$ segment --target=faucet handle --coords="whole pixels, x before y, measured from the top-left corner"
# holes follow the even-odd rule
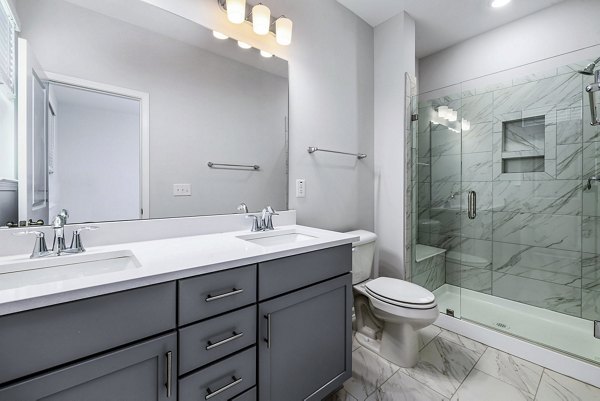
[[[36,258],[50,255],[52,253],[48,251],[44,232],[38,231],[31,231],[27,230],[29,231],[24,231],[15,233],[12,235],[18,236],[35,235],[36,237],[34,248],[29,258]]]
[[[71,253],[78,253],[85,252],[85,249],[81,240],[81,232],[86,231],[93,231],[98,229],[100,227],[94,226],[85,226],[77,228],[73,232],[72,241],[69,249],[64,252]]]
[[[269,214],[274,215],[279,215],[279,213],[278,213],[270,206],[268,206],[267,209],[266,209]]]
[[[251,214],[249,214],[244,217],[248,218],[252,218],[253,220],[252,225],[251,232],[255,232],[262,231],[262,226],[263,225],[259,224],[259,218],[257,215]]]

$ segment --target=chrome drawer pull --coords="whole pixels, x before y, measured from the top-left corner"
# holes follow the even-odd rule
[[[206,401],[207,400],[241,383],[243,379],[241,377],[238,379],[234,376],[232,376],[233,382],[215,391],[214,392],[209,389],[211,388],[207,388],[207,393],[208,393],[205,397]]]
[[[241,289],[235,289],[235,288],[230,292],[219,295],[213,296],[209,294],[204,301],[209,302],[221,299],[242,293],[245,290]]]
[[[172,394],[172,374],[173,376],[172,369],[172,352],[170,351],[166,353],[166,382],[165,384],[167,392],[167,398],[170,398]]]
[[[237,333],[233,330],[233,335],[230,337],[212,344],[212,340],[207,342],[206,350],[210,350],[217,347],[221,346],[239,338],[241,338],[244,334],[243,332]]]

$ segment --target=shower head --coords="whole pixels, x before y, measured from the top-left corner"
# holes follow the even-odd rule
[[[600,57],[593,62],[589,64],[582,70],[578,71],[580,74],[592,76],[594,75],[594,69],[595,69],[597,64],[600,62]]]

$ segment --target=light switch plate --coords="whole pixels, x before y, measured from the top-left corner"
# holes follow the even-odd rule
[[[173,184],[173,196],[191,196],[191,184]]]
[[[296,182],[296,197],[299,198],[305,198],[306,194],[306,183],[305,179],[297,179]]]

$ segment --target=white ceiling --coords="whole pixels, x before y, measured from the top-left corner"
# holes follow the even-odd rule
[[[494,9],[490,7],[490,0],[336,0],[352,11],[372,26],[376,26],[404,10],[416,20],[416,51],[418,59],[424,57],[480,34],[526,16],[558,3],[570,0],[514,0],[503,8]]]

